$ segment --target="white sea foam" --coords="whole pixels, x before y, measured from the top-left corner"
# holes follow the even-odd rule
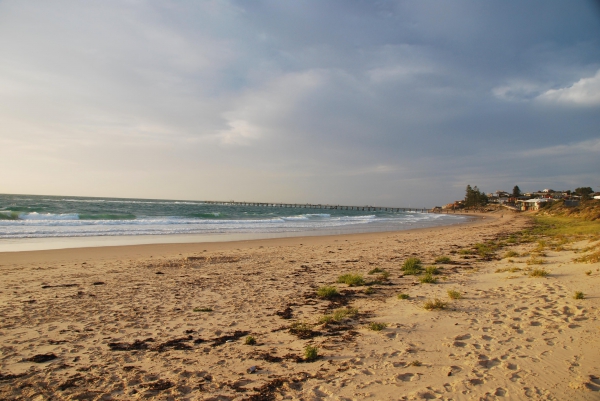
[[[253,232],[262,233],[305,231],[329,229],[351,229],[355,227],[382,224],[388,229],[400,229],[404,226],[443,220],[450,224],[463,217],[448,215],[418,214],[378,217],[374,215],[358,216],[332,216],[328,214],[305,214],[296,216],[274,217],[267,219],[198,219],[173,216],[150,218],[140,218],[133,220],[80,220],[77,214],[24,213],[20,220],[0,220],[0,238],[80,237],[87,236],[147,235],[170,234],[237,233]]]

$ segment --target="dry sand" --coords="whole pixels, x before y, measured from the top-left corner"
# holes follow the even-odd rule
[[[0,399],[53,400],[168,399],[172,400],[369,399],[443,399],[447,400],[498,399],[599,400],[600,388],[598,265],[572,264],[573,251],[548,252],[545,268],[552,274],[545,278],[531,278],[519,272],[494,273],[499,268],[524,266],[523,259],[483,261],[477,258],[462,259],[455,251],[527,227],[527,217],[504,213],[504,218],[491,214],[473,224],[402,232],[202,244],[175,244],[75,249],[0,254],[0,310],[1,326]],[[377,266],[390,272],[389,282],[373,286],[373,294],[365,294],[365,288],[336,284],[343,296],[331,302],[314,296],[317,287],[334,284],[340,274],[354,272],[373,278],[366,273]],[[453,264],[443,264],[437,284],[420,284],[415,276],[402,276],[401,264],[407,257],[418,256],[428,265],[439,255],[452,255]],[[299,338],[287,329],[293,321],[316,323],[320,316],[342,306],[358,308],[358,317],[335,324],[312,326],[313,338]],[[421,307],[425,301],[436,297],[451,302],[446,310],[428,311]],[[318,346],[320,358],[312,363],[301,360],[308,344]],[[366,328],[369,322],[387,322],[387,328],[376,332]],[[450,301],[446,292],[452,288],[464,294],[462,299]],[[574,291],[586,292],[586,300],[573,300]],[[257,345],[244,345],[247,334],[256,337]],[[411,294],[408,300],[397,299],[399,293]],[[513,248],[521,253],[527,246]]]

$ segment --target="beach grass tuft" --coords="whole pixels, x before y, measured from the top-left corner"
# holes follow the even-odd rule
[[[382,269],[378,267],[377,267],[373,269],[368,272],[369,275],[372,275],[377,273],[381,273],[385,271],[385,270]]]
[[[580,291],[576,291],[573,298],[576,299],[583,299],[585,298],[585,294],[584,293]]]
[[[208,307],[204,307],[200,308],[194,308],[193,311],[196,312],[212,312],[213,310],[212,308]]]
[[[410,297],[410,295],[405,293],[401,293],[397,295],[398,299],[403,299],[401,300],[409,299]]]
[[[519,255],[519,253],[515,251],[509,251],[505,253],[503,257],[504,258],[518,257]]]
[[[436,284],[437,280],[431,273],[428,273],[423,276],[419,278],[419,281],[422,283]]]
[[[246,337],[244,343],[247,345],[255,345],[256,343],[256,338],[250,335]]]
[[[337,282],[346,284],[352,287],[353,286],[360,286],[365,285],[365,281],[362,275],[358,274],[350,273],[349,273],[339,276]]]
[[[416,275],[420,273],[422,269],[422,263],[420,259],[418,258],[413,257],[406,259],[401,268],[405,275]]]
[[[531,277],[545,277],[549,275],[549,272],[542,268],[543,269],[538,269],[536,268],[531,271],[529,275]]]
[[[319,323],[331,323],[335,322],[337,323],[342,321],[346,319],[351,319],[355,318],[358,314],[358,308],[339,308],[332,312],[334,313],[324,315],[319,319]]]
[[[363,292],[367,295],[371,295],[371,294],[375,293],[375,290],[370,286],[369,286],[365,288]]]
[[[317,289],[317,295],[319,298],[330,299],[336,297],[340,295],[336,287],[332,286],[323,286]]]
[[[440,256],[435,259],[435,263],[440,264],[446,264],[451,262],[451,258],[450,258],[446,256]]]
[[[369,322],[368,328],[373,331],[380,331],[386,328],[387,326],[387,324],[386,323],[378,322],[371,322],[370,324]]]
[[[435,266],[427,266],[425,270],[427,274],[436,275],[440,274],[441,273],[439,269]]]
[[[454,290],[448,290],[447,292],[449,297],[452,299],[457,300],[455,299],[460,299],[462,298],[462,294],[458,291]]]
[[[423,305],[423,308],[427,310],[441,310],[446,308],[448,304],[444,302],[439,299],[435,298],[434,300],[430,300],[426,301]]]
[[[304,359],[307,361],[313,361],[317,359],[318,359],[318,348],[315,346],[307,345],[304,351]]]

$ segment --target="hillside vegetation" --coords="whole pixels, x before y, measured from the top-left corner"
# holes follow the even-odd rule
[[[596,221],[600,220],[600,200],[589,200],[580,203],[580,205],[576,207],[566,207],[563,201],[557,201],[547,205],[536,214],[539,216],[566,217],[573,217],[588,221]]]

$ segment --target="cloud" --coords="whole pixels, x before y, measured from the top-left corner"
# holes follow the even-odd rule
[[[377,203],[376,196],[390,204],[418,203],[441,196],[460,197],[468,179],[482,177],[478,185],[494,188],[515,180],[553,180],[557,170],[551,159],[560,158],[564,177],[588,177],[595,168],[588,149],[596,149],[600,116],[592,107],[552,107],[556,104],[597,105],[599,75],[581,72],[597,71],[600,64],[600,30],[585,2],[545,5],[538,2],[482,2],[463,0],[455,3],[378,1],[307,1],[295,2],[228,0],[189,2],[106,0],[99,4],[58,0],[52,3],[0,2],[0,170],[9,171],[2,191],[35,193],[54,186],[53,192],[121,196],[115,188],[126,189],[129,196],[270,199]],[[519,166],[503,166],[501,175],[497,166],[509,159]],[[201,188],[188,182],[203,182]]]
[[[536,97],[536,99],[545,102],[557,103],[559,104],[589,106],[600,106],[600,70],[598,70],[594,76],[587,78],[582,78],[569,87],[548,90]]]
[[[600,138],[590,140],[573,143],[557,145],[553,146],[534,149],[519,152],[519,156],[523,157],[560,156],[572,157],[592,154],[596,155],[596,156],[600,154]]]

